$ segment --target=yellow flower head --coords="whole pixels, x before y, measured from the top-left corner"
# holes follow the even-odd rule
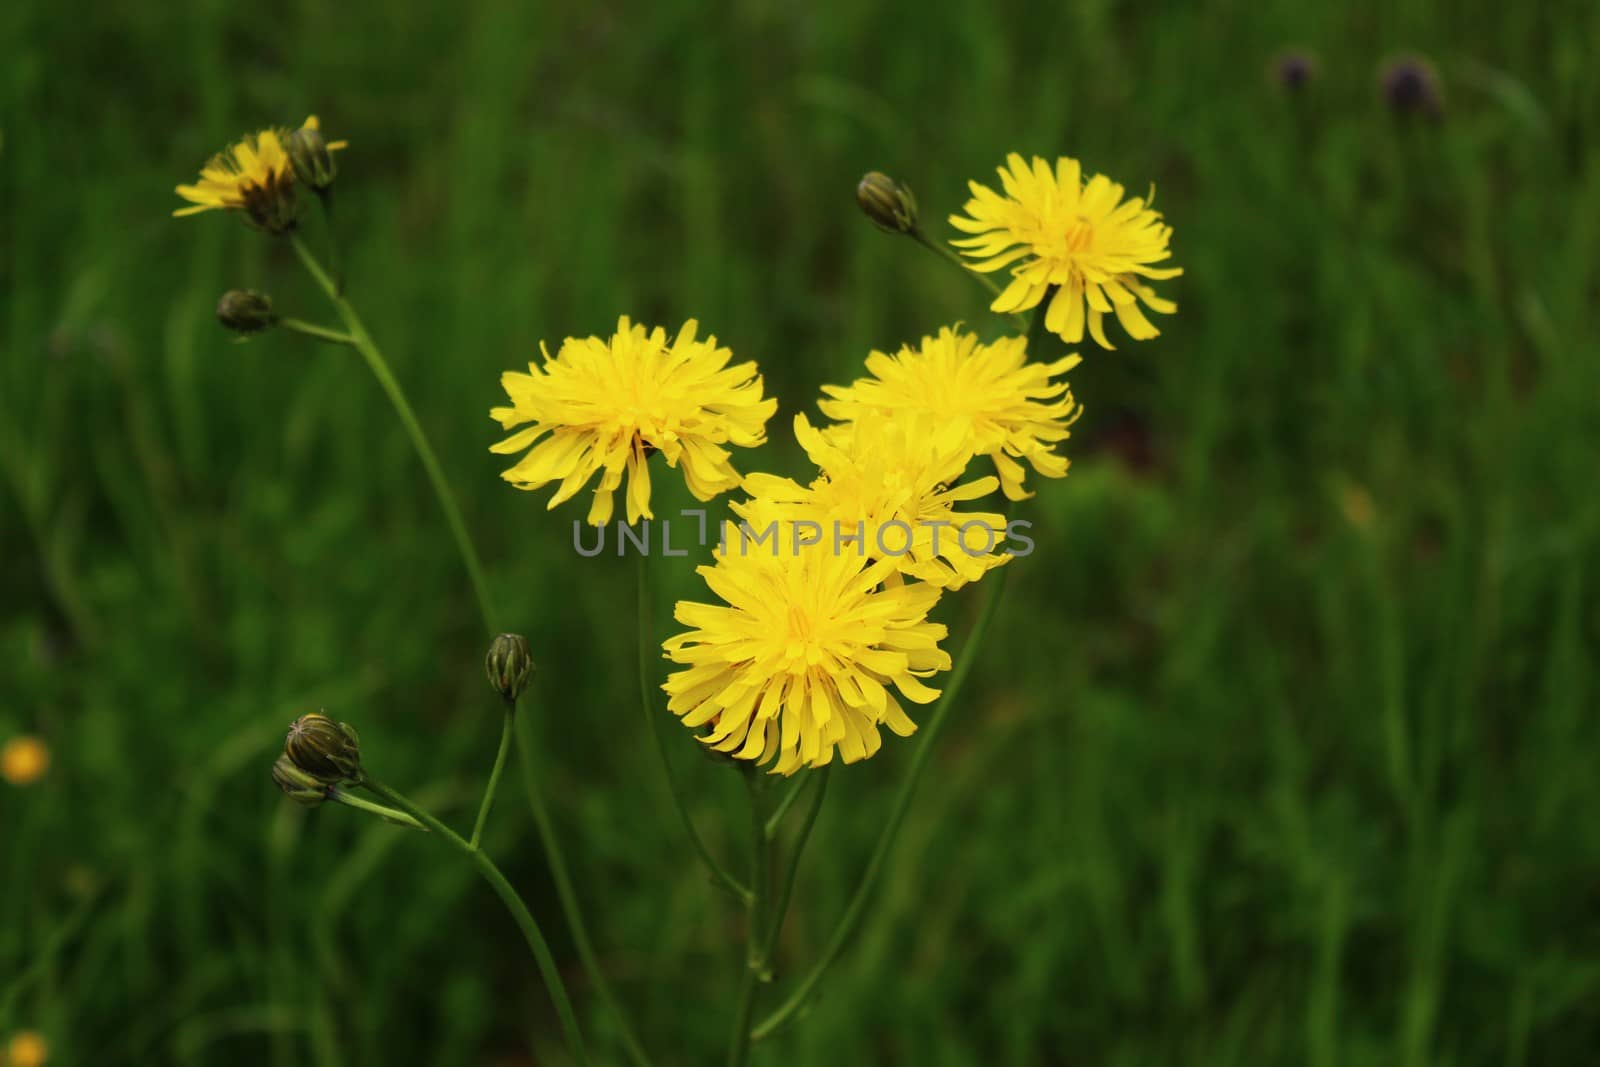
[[[848,387],[823,386],[827,399],[818,402],[823,414],[842,422],[856,422],[921,413],[932,416],[935,424],[961,434],[965,450],[993,458],[1004,494],[1013,501],[1032,496],[1022,488],[1026,472],[1016,458],[1025,458],[1041,476],[1064,477],[1069,461],[1054,452],[1055,445],[1069,437],[1069,428],[1081,412],[1066,382],[1051,382],[1081,362],[1076,353],[1047,364],[1026,361],[1026,338],[1012,337],[981,345],[974,334],[946,327],[935,337],[924,337],[919,348],[904,347],[894,356],[874,351],[865,362],[874,377],[858,379]]]
[[[963,427],[914,413],[895,418],[862,420],[818,431],[801,413],[794,418],[795,436],[822,474],[807,486],[771,474],[754,473],[743,484],[756,501],[734,505],[733,510],[752,525],[756,520],[752,504],[767,504],[785,520],[815,524],[802,539],[817,539],[834,550],[890,561],[900,574],[954,590],[1008,559],[993,552],[1005,534],[1006,519],[1001,514],[956,512],[956,504],[992,493],[999,483],[992,475],[957,485],[972,456]]]
[[[290,131],[270,128],[248,136],[216,155],[202,169],[198,184],[177,186],[175,191],[192,205],[173,211],[174,216],[186,216],[210,210],[243,211],[254,225],[272,232],[283,232],[292,226],[296,218],[293,166],[286,149]],[[349,142],[341,140],[326,144],[328,151],[344,149]],[[319,129],[318,118],[313,115],[305,119],[304,128]]]
[[[1003,313],[1033,309],[1054,290],[1046,316],[1046,327],[1072,345],[1082,341],[1086,315],[1090,335],[1102,348],[1112,348],[1103,329],[1103,314],[1114,311],[1126,332],[1136,341],[1156,337],[1160,331],[1144,317],[1138,302],[1164,315],[1176,311],[1176,305],[1158,297],[1144,281],[1177,277],[1182,269],[1152,266],[1168,259],[1171,229],[1144,197],[1123,201],[1124,187],[1099,174],[1083,182],[1079,161],[1062,156],[1054,168],[1037,156],[1030,165],[1014,152],[998,171],[1005,197],[976,182],[968,183],[975,197],[965,205],[966,216],[952,215],[949,223],[972,236],[952,242],[973,262],[969,268],[987,273],[1010,265],[1012,281],[990,306]]]
[[[755,448],[765,442],[764,425],[776,410],[776,400],[762,398],[762,380],[753,361],[730,366],[731,350],[718,347],[714,335],[698,341],[696,321],[689,320],[670,344],[663,329],[646,330],[623,316],[612,338],[566,339],[553,359],[545,348],[543,368],[530,363],[528,373],[506,372],[501,379],[512,406],[494,408],[490,414],[505,430],[531,421],[533,425],[492,446],[493,453],[513,453],[546,438],[501,475],[518,488],[534,490],[556,480],[561,484],[547,506],[555,508],[600,474],[587,522],[599,526],[609,521],[613,510],[612,495],[627,472],[626,510],[629,524],[651,517],[648,457],[658,450],[672,468],[681,465],[690,491],[704,502],[741,484],[724,444]]]
[[[664,641],[667,658],[685,667],[664,682],[670,709],[690,728],[710,727],[702,742],[737,758],[764,764],[775,761],[774,774],[830,763],[836,747],[846,764],[871,756],[880,748],[879,724],[904,737],[916,729],[889,686],[914,703],[926,704],[939,695],[920,680],[950,667],[950,657],[937,646],[947,629],[926,619],[942,592],[930,583],[884,584],[895,572],[891,562],[868,563],[851,552],[835,553],[825,544],[792,551],[792,532],[783,530],[775,552],[751,544],[747,550],[731,535],[717,563],[697,569],[726,606],[679,601],[674,618],[693,629]]]
[[[20,1031],[11,1037],[7,1044],[4,1067],[42,1067],[49,1060],[49,1048],[44,1038],[37,1031]]]
[[[49,769],[51,759],[49,748],[39,737],[28,735],[10,738],[0,749],[0,776],[13,786],[24,786],[32,784],[42,778]]]

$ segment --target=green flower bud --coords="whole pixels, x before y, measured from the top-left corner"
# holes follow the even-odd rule
[[[216,307],[216,314],[219,321],[225,328],[249,336],[275,326],[279,319],[268,296],[257,291],[244,289],[231,289],[222,295]]]
[[[880,172],[873,171],[866,174],[857,185],[856,194],[858,205],[872,222],[886,232],[908,234],[916,232],[919,226],[918,208],[914,196],[909,188]]]
[[[308,713],[291,724],[284,746],[284,754],[298,769],[329,785],[345,780],[359,780],[361,776],[359,741],[355,730],[347,724],[335,721],[321,713]]]
[[[491,687],[507,701],[515,701],[525,689],[534,671],[534,666],[526,638],[516,634],[499,634],[493,640],[486,655],[485,663],[486,673]]]
[[[318,806],[329,798],[332,787],[296,766],[287,755],[279,755],[272,768],[272,780],[290,799],[309,807]]]
[[[286,149],[296,178],[307,187],[320,193],[332,185],[337,173],[337,168],[327,141],[316,126],[307,125],[297,129],[288,135]]]

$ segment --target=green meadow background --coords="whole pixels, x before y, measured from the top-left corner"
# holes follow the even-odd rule
[[[535,970],[493,896],[440,844],[334,807],[307,813],[275,792],[267,772],[290,719],[320,707],[360,727],[368,764],[460,825],[468,823],[499,732],[471,590],[409,443],[356,355],[281,333],[234,345],[211,310],[224,288],[264,288],[289,315],[333,321],[286,247],[223,216],[173,220],[174,186],[239,133],[316,114],[350,144],[336,188],[349,291],[414,399],[479,539],[507,625],[528,635],[540,667],[531,704],[544,779],[606,969],[662,1067],[718,1062],[733,1006],[741,916],[703,876],[673,814],[635,699],[632,561],[572,555],[573,504],[554,513],[498,480],[498,374],[536,357],[538,341],[606,331],[620,312],[672,326],[691,315],[763,370],[780,403],[769,446],[740,465],[802,473],[788,422],[864,358],[957,320],[1000,331],[970,279],[858,216],[852,185],[874,167],[910,182],[934,233],[1008,151],[1075,155],[1140,191],[1154,181],[1185,276],[1162,287],[1182,305],[1157,341],[1084,352],[1071,474],[1025,506],[1036,530],[857,938],[801,1023],[754,1050],[766,1065],[1568,1065],[1600,1055],[1600,608],[1600,91],[1593,71],[1600,7],[1576,3],[1259,4],[713,5],[21,3],[5,5],[0,220],[0,738],[37,733],[55,760],[39,784],[0,788],[0,1033],[42,1031],[57,1065],[562,1065],[570,1062]],[[913,746],[891,738],[878,758],[835,773],[780,950],[779,993],[815,958],[857,880]],[[550,933],[600,1064],[621,1062],[613,1031],[578,966],[515,779],[508,780],[487,840]],[[742,787],[676,730],[673,753],[711,846],[742,869]],[[1378,64],[1405,48],[1433,56],[1445,85],[1441,121],[1396,121],[1377,92]],[[1292,98],[1267,79],[1268,58],[1286,44],[1315,50],[1321,76]],[[660,561],[657,634],[668,633],[670,600],[700,588],[687,561]],[[977,601],[969,591],[940,606],[959,649]],[[680,482],[657,474],[659,510],[689,502]]]

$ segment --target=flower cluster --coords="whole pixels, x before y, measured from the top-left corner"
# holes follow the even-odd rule
[[[299,219],[299,205],[294,192],[297,180],[320,192],[333,179],[331,152],[348,147],[345,140],[326,142],[321,136],[318,118],[312,115],[295,132],[273,127],[250,135],[214,156],[202,169],[198,184],[176,186],[176,193],[191,204],[172,213],[179,217],[214,210],[240,211],[253,226],[274,233],[287,232]]]

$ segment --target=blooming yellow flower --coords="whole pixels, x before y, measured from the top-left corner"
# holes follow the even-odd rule
[[[731,350],[718,347],[714,336],[697,340],[697,322],[689,320],[670,344],[663,329],[648,331],[622,316],[612,338],[566,339],[553,359],[542,345],[544,367],[529,363],[529,373],[506,372],[501,379],[512,406],[494,408],[490,414],[505,430],[531,421],[533,425],[490,447],[494,453],[513,453],[544,439],[501,476],[520,489],[534,490],[556,480],[561,483],[547,506],[553,509],[601,474],[586,521],[603,526],[613,514],[612,495],[627,472],[626,509],[629,524],[651,517],[648,457],[658,450],[672,468],[681,465],[690,491],[703,502],[738,486],[741,479],[724,444],[753,448],[765,442],[764,425],[776,410],[776,400],[762,398],[762,380],[753,361],[730,366]]]
[[[7,1044],[5,1067],[42,1067],[49,1060],[49,1050],[47,1042],[40,1034],[34,1031],[20,1031],[11,1037]]]
[[[26,786],[38,781],[48,771],[51,758],[49,748],[40,738],[30,735],[22,735],[9,739],[0,749],[0,776],[14,786]]]
[[[216,155],[203,167],[198,184],[176,186],[176,193],[192,204],[173,211],[174,216],[186,216],[210,210],[232,210],[244,212],[255,225],[278,233],[290,227],[295,220],[294,171],[286,149],[289,131],[270,128],[248,136]],[[307,117],[303,127],[315,130],[320,127],[315,115]],[[348,142],[341,140],[327,143],[329,151],[346,148]]]
[[[664,682],[670,709],[690,728],[710,727],[700,740],[717,750],[760,764],[773,763],[774,774],[830,763],[836,748],[846,764],[871,756],[880,748],[879,724],[904,737],[916,730],[890,686],[915,704],[929,703],[939,695],[920,680],[950,667],[950,657],[937,646],[947,629],[926,619],[942,591],[929,583],[883,584],[895,574],[892,562],[868,562],[849,552],[834,553],[828,544],[792,551],[791,529],[779,533],[780,552],[738,543],[732,533],[717,563],[697,570],[727,606],[679,601],[674,618],[691,629],[662,643],[669,659],[685,666]]]
[[[992,475],[957,485],[972,456],[964,427],[919,414],[847,423],[820,432],[800,413],[794,419],[795,436],[822,474],[807,486],[770,474],[754,473],[746,477],[743,487],[756,501],[734,505],[733,510],[753,525],[752,503],[773,504],[773,512],[787,520],[815,524],[803,532],[803,540],[817,539],[834,550],[890,561],[898,572],[947,589],[957,589],[1009,558],[992,552],[1006,535],[1004,515],[955,511],[957,503],[982,497],[999,486]]]
[[[1112,349],[1103,329],[1103,314],[1113,311],[1132,339],[1145,340],[1160,334],[1139,309],[1139,302],[1164,315],[1176,311],[1176,305],[1157,296],[1145,282],[1179,276],[1181,269],[1152,266],[1170,258],[1168,246],[1171,230],[1144,197],[1123,201],[1124,187],[1099,174],[1083,182],[1079,161],[1062,156],[1053,170],[1045,160],[1035,156],[1031,166],[1015,152],[998,171],[1005,197],[976,182],[968,183],[975,197],[964,206],[968,216],[952,215],[949,223],[972,236],[953,241],[963,255],[976,260],[969,268],[987,273],[1010,265],[1012,280],[990,307],[1003,313],[1032,309],[1053,292],[1046,315],[1046,327],[1072,345],[1082,341],[1086,315],[1089,333],[1100,346]]]
[[[1051,382],[1081,362],[1076,353],[1050,363],[1029,363],[1026,358],[1026,338],[1012,337],[981,345],[974,334],[946,327],[935,337],[924,337],[916,350],[906,345],[894,356],[874,351],[865,362],[874,377],[858,379],[847,387],[823,386],[827,398],[818,403],[825,416],[845,423],[920,413],[932,416],[935,423],[959,433],[971,455],[987,455],[994,461],[1003,491],[1010,500],[1021,500],[1033,495],[1023,490],[1025,471],[1017,459],[1026,459],[1040,475],[1054,478],[1066,475],[1069,460],[1053,451],[1081,412],[1066,382]]]

